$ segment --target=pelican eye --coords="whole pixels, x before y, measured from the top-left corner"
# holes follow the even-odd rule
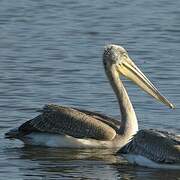
[[[129,58],[128,57],[127,53],[123,53],[123,58],[125,59]]]

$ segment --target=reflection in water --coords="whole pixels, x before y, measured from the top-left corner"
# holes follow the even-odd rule
[[[24,177],[28,176],[32,178],[32,176],[37,176],[49,178],[53,178],[66,177],[66,178],[75,177],[86,179],[87,178],[92,178],[113,179],[117,176],[116,168],[110,165],[120,164],[118,163],[124,163],[124,161],[117,157],[112,155],[112,151],[106,150],[83,150],[79,149],[79,150],[64,149],[46,148],[34,147],[26,146],[26,147],[10,149],[5,149],[4,152],[9,156],[8,160],[14,161],[19,168],[19,173],[24,175]],[[23,167],[18,165],[22,162],[30,163],[30,167],[26,166]]]
[[[120,157],[113,155],[111,150],[85,150],[79,149],[80,150],[48,148],[26,146],[21,148],[8,148],[4,149],[4,153],[8,156],[7,161],[13,161],[14,167],[18,169],[18,174],[24,177],[24,178],[31,179],[35,177],[38,177],[46,179],[52,178],[64,178],[66,179],[70,178],[89,179],[116,179],[121,178],[126,179],[139,178],[150,179],[155,178],[164,180],[164,177],[170,180],[171,178],[175,179],[180,177],[180,172],[176,171],[172,171],[153,169],[145,168],[129,165],[125,160]],[[9,167],[10,169],[13,167]]]

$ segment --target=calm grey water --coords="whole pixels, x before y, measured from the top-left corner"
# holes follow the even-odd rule
[[[104,113],[119,118],[118,104],[105,76],[101,58],[104,44],[113,43],[123,45],[128,51],[130,55],[140,67],[161,91],[165,95],[178,107],[174,110],[170,110],[141,91],[133,84],[125,79],[124,82],[135,108],[139,121],[140,128],[156,128],[178,133],[180,132],[180,29],[180,0],[171,1],[165,0],[147,1],[143,0],[135,1],[126,0],[118,1],[98,0],[86,1],[80,0],[28,1],[18,0],[14,1],[6,0],[0,2],[0,145],[0,179],[88,179],[166,179],[171,180],[180,178],[180,172],[157,170],[131,166],[125,161],[104,150],[78,150],[56,149],[25,147],[20,141],[11,141],[4,139],[4,133],[9,129],[16,126],[37,115],[35,110],[48,103],[53,103],[84,108]]]

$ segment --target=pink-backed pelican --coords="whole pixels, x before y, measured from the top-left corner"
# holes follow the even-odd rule
[[[131,80],[141,88],[153,97],[171,108],[175,107],[163,96],[160,93],[129,57],[127,51],[121,46],[110,44],[105,47],[103,55],[103,62],[106,74],[118,100],[121,114],[121,122],[101,114],[84,110],[56,105],[47,105],[41,110],[41,114],[34,118],[24,123],[17,128],[11,130],[4,135],[8,138],[17,138],[24,142],[25,144],[64,148],[111,148],[117,150],[124,155],[130,162],[142,165],[139,161],[143,158],[157,164],[164,164],[171,163],[175,164],[180,162],[180,151],[179,144],[180,142],[178,136],[172,135],[168,133],[152,130],[142,130],[138,131],[138,124],[135,112],[132,105],[125,88],[121,80],[121,76],[124,76]],[[140,157],[137,161],[135,157]]]

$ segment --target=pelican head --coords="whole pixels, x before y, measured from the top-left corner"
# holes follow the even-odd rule
[[[128,55],[127,51],[122,47],[117,45],[111,44],[106,46],[105,47],[103,57],[103,61],[106,73],[106,74],[113,73],[117,75],[118,77],[123,75],[124,76],[132,81],[136,84],[143,90],[159,101],[163,103],[171,108],[175,108],[175,106],[171,103],[162,95],[161,94],[150,81],[140,70],[135,64],[132,60]]]

